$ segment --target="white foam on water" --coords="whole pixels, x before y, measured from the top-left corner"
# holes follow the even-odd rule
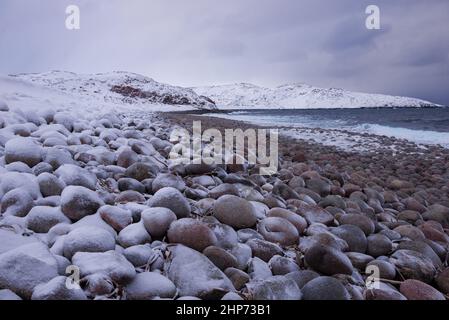
[[[354,127],[354,131],[359,132],[363,132],[377,135],[381,135],[398,138],[399,139],[404,139],[420,144],[436,145],[438,144],[446,148],[449,148],[449,132],[442,132],[422,130],[416,130],[404,128],[396,127],[392,127],[375,124],[365,124]]]
[[[283,130],[284,134],[297,137],[298,131],[294,129],[307,128],[318,128],[325,129],[327,132],[320,133],[315,131],[301,130],[301,138],[308,138],[320,143],[327,145],[334,145],[340,147],[345,144],[345,149],[350,149],[352,143],[347,144],[347,139],[354,140],[354,136],[348,137],[340,131],[343,130],[350,131],[356,133],[366,133],[381,136],[393,137],[399,139],[404,139],[419,145],[441,145],[442,147],[449,148],[449,132],[442,132],[422,130],[418,130],[374,124],[349,125],[346,120],[342,119],[330,120],[317,120],[304,117],[297,122],[292,122],[289,118],[273,116],[261,116],[243,112],[239,113],[233,112],[230,114],[224,114],[220,113],[214,114],[208,114],[204,115],[234,120],[243,121],[257,125],[272,125],[275,127],[282,126],[291,127],[293,132],[287,133],[291,130]],[[356,140],[366,140],[366,138],[361,137]],[[327,130],[334,131],[333,135]],[[345,135],[344,141],[340,138]]]

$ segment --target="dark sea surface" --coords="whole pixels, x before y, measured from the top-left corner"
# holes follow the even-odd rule
[[[449,107],[442,108],[367,108],[345,109],[310,109],[288,110],[233,110],[226,113],[208,114],[209,115],[273,126],[302,127],[349,130],[356,132],[390,136],[425,144],[439,144],[449,147]]]

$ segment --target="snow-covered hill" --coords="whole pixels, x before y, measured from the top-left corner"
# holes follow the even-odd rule
[[[37,86],[41,86],[55,90],[90,102],[95,101],[99,103],[114,104],[128,104],[144,106],[164,105],[177,106],[190,106],[201,109],[216,109],[215,104],[210,99],[200,96],[190,89],[160,83],[150,78],[137,74],[125,72],[115,72],[99,74],[78,74],[69,72],[57,71],[37,74],[22,74],[10,76],[10,77],[32,83]]]
[[[284,85],[274,88],[266,88],[246,83],[216,86],[198,87],[192,88],[197,94],[206,96],[212,99],[217,105],[218,109],[237,109],[256,108],[260,109],[275,108],[281,109],[312,108],[349,108],[372,107],[416,107],[439,106],[430,102],[413,98],[376,94],[372,94],[353,92],[335,88],[325,89],[303,84],[290,84]]]

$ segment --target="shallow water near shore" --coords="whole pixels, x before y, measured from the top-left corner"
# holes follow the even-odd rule
[[[335,130],[344,130],[359,133],[365,133],[377,135],[383,135],[411,141],[420,144],[440,145],[449,149],[449,108],[374,108],[344,109],[311,109],[289,110],[240,110],[227,113],[209,113],[208,116],[218,117],[237,120],[259,124],[298,128],[317,128]]]

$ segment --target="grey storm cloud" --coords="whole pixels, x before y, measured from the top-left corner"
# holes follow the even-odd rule
[[[56,70],[90,73],[124,70],[145,74],[159,81],[186,86],[247,82],[269,86],[292,82],[302,82],[325,87],[340,87],[351,90],[413,96],[449,105],[449,29],[447,25],[449,1],[444,0],[242,0],[44,0],[0,0],[0,74]],[[81,30],[71,32],[65,28],[65,8],[71,4],[79,5],[81,12]],[[367,30],[365,26],[365,8],[371,4],[379,5],[381,12],[381,30]]]

